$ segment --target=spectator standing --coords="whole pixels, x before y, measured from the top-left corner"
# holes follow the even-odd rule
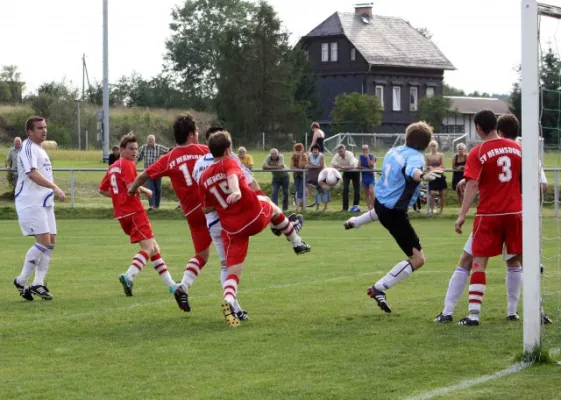
[[[293,169],[306,169],[308,162],[308,157],[304,149],[304,145],[301,143],[296,143],[293,147],[293,152],[291,157],[290,168]],[[303,172],[294,172],[293,177],[295,186],[296,196],[296,211],[304,210],[303,201],[304,186],[304,181]]]
[[[14,144],[8,151],[6,162],[6,168],[9,168],[8,175],[8,181],[10,185],[14,190],[18,179],[18,155],[21,147],[22,141],[20,137],[14,137]]]
[[[444,208],[444,191],[447,187],[446,178],[443,173],[440,177],[430,182],[428,187],[429,214],[434,213],[435,197],[436,192],[439,192],[440,208],[440,213],[442,213]],[[429,143],[429,153],[425,157],[426,167],[428,168],[429,172],[436,168],[445,168],[444,161],[444,155],[438,151],[438,142],[434,140]]]
[[[112,154],[109,155],[108,164],[111,165],[120,158],[120,151],[119,146],[113,146],[112,150]]]
[[[252,170],[254,163],[252,156],[248,153],[245,147],[239,147],[238,150],[238,157],[240,161],[244,166],[250,170]]]
[[[156,162],[161,156],[167,153],[169,149],[156,143],[156,139],[154,135],[149,135],[147,138],[147,143],[140,148],[136,159],[136,164],[144,159],[144,169],[146,169]],[[148,181],[148,188],[152,191],[153,195],[149,200],[149,209],[158,209],[160,205],[161,193],[161,178],[156,178],[158,179]]]
[[[319,146],[320,150],[321,153],[325,153],[324,142],[325,137],[325,133],[320,129],[320,126],[318,122],[314,122],[311,126],[311,127],[313,134],[312,141],[310,147],[310,152],[312,147],[312,146],[316,144]]]
[[[374,208],[374,193],[375,177],[374,172],[368,171],[363,171],[362,174],[362,179],[361,181],[365,196],[365,201],[370,211]],[[375,169],[376,161],[375,155],[369,152],[369,148],[367,144],[364,144],[361,149],[361,154],[359,158],[359,169],[366,169],[370,170]]]
[[[452,183],[452,188],[457,192],[458,200],[461,207],[463,200],[463,191],[457,189],[457,185],[463,178],[464,170],[467,158],[466,151],[466,147],[464,143],[459,143],[456,147],[456,154],[453,156],[452,161],[453,176]]]
[[[284,159],[277,149],[273,147],[270,151],[269,155],[263,163],[263,169],[272,170],[276,170],[272,174],[272,200],[274,204],[278,206],[278,198],[279,188],[282,188],[283,196],[283,203],[282,208],[284,212],[288,209],[289,191],[289,175],[287,171],[281,171],[285,169]]]
[[[320,152],[320,147],[317,143],[312,146],[308,156],[307,175],[307,183],[310,183],[316,186],[315,206],[316,205],[315,211],[319,211],[320,202],[324,204],[323,211],[327,211],[328,204],[331,200],[330,192],[322,189],[319,185],[318,180],[319,173],[325,168],[325,159],[324,154]]]
[[[353,185],[353,210],[359,210],[358,207],[360,200],[360,172],[356,171],[343,171],[343,211],[348,211],[349,207],[349,187],[351,180]],[[337,147],[337,153],[333,158],[330,166],[337,169],[346,170],[353,170],[357,168],[358,162],[352,152],[346,150],[345,146],[342,144]]]

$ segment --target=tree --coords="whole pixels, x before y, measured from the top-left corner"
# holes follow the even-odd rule
[[[21,74],[18,70],[18,67],[15,65],[4,65],[0,74],[0,83],[3,83],[4,89],[2,89],[5,98],[6,90],[6,86],[9,93],[9,101],[14,103],[22,101],[22,95],[24,84],[21,80]]]
[[[382,116],[383,110],[379,99],[373,95],[361,94],[357,92],[345,93],[340,94],[335,98],[334,107],[332,111],[333,122],[338,131],[346,130],[356,132],[369,132],[374,128],[382,123]]]
[[[256,11],[247,25],[242,29],[231,29],[226,32],[225,40],[219,47],[220,56],[217,66],[217,82],[216,109],[220,120],[244,140],[250,140],[263,132],[286,138],[287,133],[300,132],[306,122],[305,114],[308,103],[295,98],[301,75],[301,64],[298,59],[301,53],[292,49],[289,43],[289,35],[282,29],[281,22],[273,8],[262,0],[256,7]]]
[[[185,0],[184,5],[175,7],[172,11],[173,22],[169,25],[172,32],[170,39],[166,41],[167,52],[165,58],[168,70],[176,73],[182,90],[190,97],[211,98],[216,94],[216,84],[218,76],[217,66],[221,59],[222,54],[220,48],[226,39],[226,32],[231,31],[240,32],[247,28],[256,8],[254,4],[241,0]]]
[[[433,35],[428,28],[424,27],[420,27],[422,28],[415,28],[421,35],[430,40],[432,39]]]
[[[431,125],[436,133],[441,130],[442,121],[448,116],[452,116],[456,113],[452,108],[452,104],[450,99],[442,96],[435,96],[433,97],[424,97],[419,102],[419,119],[425,121]]]
[[[448,83],[444,83],[444,96],[466,96],[466,94],[464,90],[459,89],[447,84]]]

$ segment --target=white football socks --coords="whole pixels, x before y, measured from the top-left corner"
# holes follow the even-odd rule
[[[359,216],[354,218],[354,228],[358,228],[363,225],[378,221],[378,217],[375,211],[373,209]]]
[[[382,278],[374,285],[376,289],[383,291],[387,290],[394,286],[399,282],[409,276],[413,271],[412,264],[408,261],[402,261],[397,264]]]

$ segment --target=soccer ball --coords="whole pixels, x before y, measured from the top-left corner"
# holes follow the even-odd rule
[[[329,167],[324,169],[319,173],[318,180],[320,187],[326,190],[330,190],[338,187],[341,183],[342,179],[341,175],[338,170]]]

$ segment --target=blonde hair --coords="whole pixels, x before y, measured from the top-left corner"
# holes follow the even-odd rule
[[[458,143],[456,147],[456,150],[464,149],[464,150],[466,149],[466,145],[463,143]]]
[[[437,141],[436,140],[432,140],[429,144],[429,147],[434,145],[438,151],[439,146]]]

